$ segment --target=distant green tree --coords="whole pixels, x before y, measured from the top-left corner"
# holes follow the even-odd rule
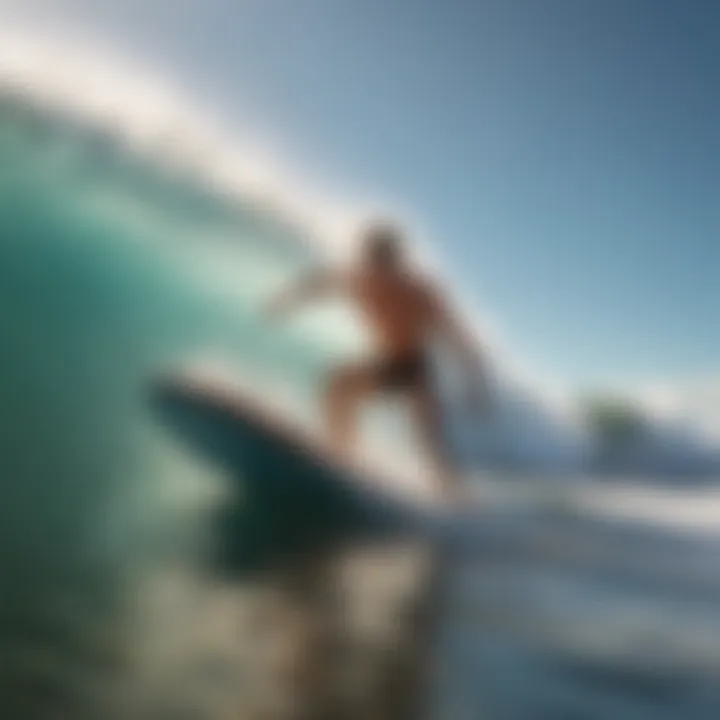
[[[593,396],[583,400],[583,406],[585,418],[597,441],[599,451],[604,455],[617,456],[625,453],[635,447],[642,438],[647,428],[647,419],[641,410],[629,400],[620,397],[606,396]]]

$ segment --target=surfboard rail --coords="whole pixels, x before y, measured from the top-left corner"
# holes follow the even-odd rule
[[[222,466],[232,479],[235,499],[220,511],[217,521],[218,539],[224,571],[233,574],[257,571],[347,543],[421,534],[432,506],[395,490],[390,479],[377,472],[353,467],[331,456],[322,443],[307,430],[235,386],[200,375],[176,373],[155,381],[152,387],[152,403],[159,418],[186,444],[214,464]]]

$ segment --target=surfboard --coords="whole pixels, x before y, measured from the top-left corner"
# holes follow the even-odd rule
[[[344,544],[424,535],[439,510],[430,503],[403,496],[394,490],[392,477],[334,459],[322,441],[296,422],[226,380],[185,372],[163,377],[153,383],[151,395],[154,411],[165,427],[192,451],[226,472],[232,480],[235,500],[222,509],[217,519],[219,562],[223,573],[240,575],[267,570],[282,564],[340,547]]]

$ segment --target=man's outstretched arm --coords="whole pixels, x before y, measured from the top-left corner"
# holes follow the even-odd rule
[[[303,276],[295,283],[291,285],[272,299],[265,307],[266,313],[275,318],[281,318],[305,304],[339,292],[342,288],[342,281],[338,274],[327,270],[316,270]]]

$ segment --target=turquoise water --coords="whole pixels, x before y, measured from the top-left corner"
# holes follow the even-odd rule
[[[188,620],[181,620],[159,638],[147,629],[158,619],[148,607],[172,569],[202,566],[212,514],[229,489],[223,478],[197,462],[150,415],[147,386],[159,373],[189,364],[219,360],[258,394],[271,393],[312,420],[316,414],[316,396],[328,365],[361,349],[363,338],[346,308],[305,316],[286,326],[271,326],[261,315],[262,302],[289,277],[319,258],[314,239],[283,211],[221,189],[198,167],[173,165],[165,153],[130,148],[124,130],[88,120],[68,107],[46,104],[38,94],[0,90],[0,339],[4,361],[0,377],[0,542],[4,553],[0,565],[0,653],[10,669],[1,696],[7,711],[31,720],[66,706],[74,718],[107,716],[145,687],[132,674]],[[386,411],[375,433],[401,424]]]
[[[189,503],[185,517],[177,509],[182,462],[172,460],[177,451],[155,427],[146,407],[146,386],[155,373],[190,360],[211,347],[218,357],[241,362],[246,377],[292,377],[296,389],[309,395],[328,357],[300,338],[260,323],[257,303],[282,277],[312,259],[304,239],[271,215],[219,196],[195,177],[173,173],[159,161],[128,151],[119,137],[66,115],[56,114],[25,98],[0,96],[0,346],[4,351],[0,382],[0,545],[1,638],[18,678],[7,681],[16,688],[52,680],[35,678],[33,666],[19,661],[47,636],[57,640],[57,647],[87,644],[96,633],[109,657],[122,655],[131,636],[119,630],[138,573],[177,545],[179,529],[191,526],[200,504]],[[81,664],[94,656],[92,647],[72,648]],[[218,290],[218,274],[224,272],[224,289]]]

